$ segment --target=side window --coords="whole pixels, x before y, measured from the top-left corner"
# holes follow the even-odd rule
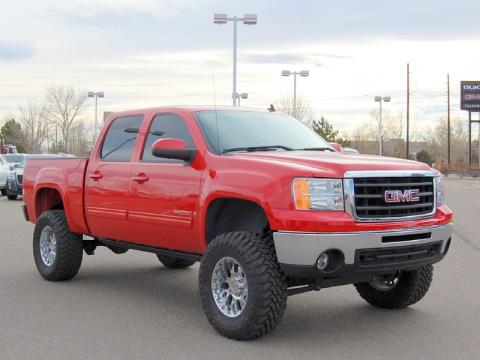
[[[160,159],[152,155],[151,150],[153,144],[156,140],[164,138],[174,138],[183,140],[188,148],[194,148],[194,144],[191,135],[184,122],[179,116],[172,114],[159,114],[154,118],[150,127],[143,151],[142,161],[153,162],[178,162],[178,160]]]
[[[107,161],[124,162],[130,162],[138,131],[143,120],[143,116],[126,116],[115,119],[110,126],[104,141],[101,151],[100,158]]]

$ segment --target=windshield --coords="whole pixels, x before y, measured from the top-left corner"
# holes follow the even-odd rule
[[[14,154],[5,154],[4,157],[10,165],[11,164],[17,163],[18,165],[18,167],[22,168],[25,166],[26,156]]]
[[[318,149],[331,149],[327,142],[312,130],[296,119],[283,114],[262,112],[246,111],[200,111],[195,113],[207,141],[209,148],[215,153],[221,153],[233,150],[258,151],[263,148],[263,150],[283,150]],[[217,133],[217,122],[218,124],[218,136]]]

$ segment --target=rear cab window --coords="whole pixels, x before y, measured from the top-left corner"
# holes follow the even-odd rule
[[[143,120],[143,115],[136,115],[134,116],[126,116],[120,117],[114,120],[107,131],[100,153],[100,159],[104,161],[119,162],[130,162],[139,130]]]

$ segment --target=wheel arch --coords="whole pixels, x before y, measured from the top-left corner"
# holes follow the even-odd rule
[[[37,188],[35,195],[35,219],[37,220],[42,213],[46,211],[53,210],[65,210],[63,198],[59,190],[55,188],[47,186]]]
[[[34,210],[34,215],[33,222],[37,222],[41,214],[46,211],[55,210],[64,210],[67,222],[71,231],[77,233],[88,233],[86,225],[84,225],[83,208],[81,214],[75,215],[70,203],[67,195],[63,193],[60,189],[54,185],[48,184],[40,185],[35,189],[33,206]],[[81,208],[82,204],[78,204]]]
[[[217,236],[223,233],[238,231],[248,231],[260,234],[270,230],[270,224],[269,219],[265,210],[258,202],[242,198],[232,197],[220,197],[212,200],[208,205],[205,216],[204,231],[205,247]]]

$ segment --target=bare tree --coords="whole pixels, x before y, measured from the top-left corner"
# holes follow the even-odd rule
[[[459,118],[452,118],[451,135],[451,165],[465,165],[468,161],[468,131],[465,120]],[[436,125],[424,132],[423,138],[428,144],[428,152],[434,154],[436,163],[440,166],[446,165],[447,153],[447,122],[445,118],[442,118]]]
[[[48,122],[46,116],[46,110],[45,105],[30,101],[25,106],[19,106],[19,121],[22,127],[22,139],[24,143],[23,146],[24,150],[29,153],[37,153],[41,152],[41,148],[48,135]]]
[[[283,112],[300,120],[306,123],[311,123],[312,113],[309,101],[301,97],[297,96],[296,101],[296,112],[293,105],[294,103],[292,96],[283,96],[276,101],[276,106],[275,106],[277,110]]]
[[[47,116],[50,121],[60,132],[63,139],[64,151],[67,152],[71,151],[71,132],[73,128],[78,121],[84,106],[85,101],[87,97],[87,93],[76,89],[72,87],[55,86],[47,89]]]
[[[70,134],[70,152],[76,155],[83,156],[89,155],[92,147],[92,142],[88,140],[87,131],[85,125],[83,121],[77,121],[72,128]]]
[[[405,149],[405,142],[403,136],[403,118],[402,113],[392,114],[385,110],[382,114],[382,131],[384,142],[384,147],[383,151],[384,155],[398,157],[404,157]],[[370,119],[362,121],[352,132],[352,141],[361,153],[378,154],[378,145],[380,130],[380,122],[378,109],[370,113]]]

